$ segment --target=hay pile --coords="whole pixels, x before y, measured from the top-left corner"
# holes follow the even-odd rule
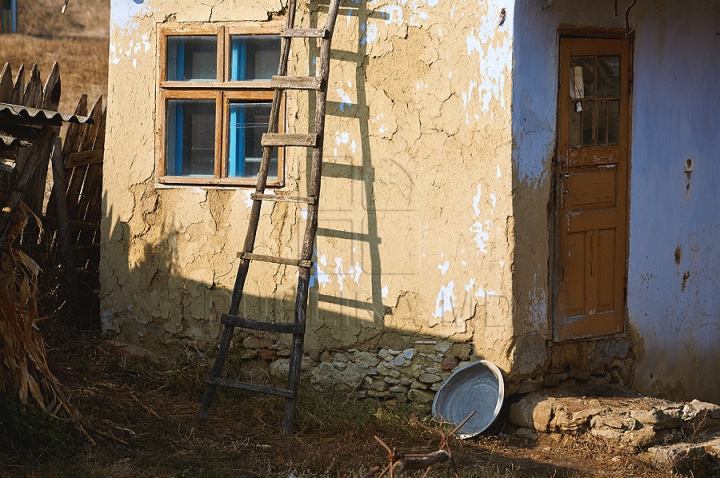
[[[32,213],[28,207],[21,203],[13,215],[5,244],[0,244],[0,389],[11,397],[19,399],[22,403],[33,402],[55,418],[72,421],[79,432],[88,439],[92,440],[82,426],[78,411],[67,402],[59,382],[50,369],[47,362],[45,345],[37,324],[39,319],[37,302],[39,266],[25,253],[12,247],[13,242],[27,224]],[[0,204],[4,203],[4,198],[0,195]]]

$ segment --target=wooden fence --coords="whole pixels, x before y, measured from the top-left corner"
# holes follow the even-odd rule
[[[60,131],[59,125],[39,128],[29,124],[22,124],[22,115],[14,124],[6,119],[0,121],[0,131],[28,142],[33,146],[5,147],[0,156],[16,162],[12,172],[0,172],[0,192],[11,195],[19,181],[20,173],[33,155],[40,155],[42,161],[23,188],[22,199],[41,219],[43,230],[33,224],[28,226],[15,245],[26,251],[45,268],[59,256],[65,268],[65,280],[74,278],[76,268],[96,276],[99,259],[99,228],[102,211],[102,166],[104,146],[106,112],[100,95],[88,110],[87,96],[83,94],[73,115],[62,115],[61,123],[88,116],[93,122],[81,121],[69,122],[62,138],[55,139]],[[15,76],[7,63],[0,73],[0,102],[30,108],[57,111],[60,97],[60,73],[56,62],[44,85],[36,64],[30,69],[29,78],[25,81],[26,69],[22,65]],[[73,252],[59,250],[63,241]],[[52,173],[52,188],[48,179],[48,172]],[[58,207],[59,202],[66,204],[66,208]]]
[[[61,153],[63,169],[61,177],[65,190],[69,227],[76,266],[96,270],[99,259],[100,244],[99,229],[102,212],[102,166],[104,150],[106,110],[103,106],[102,96],[98,97],[88,112],[87,96],[83,94],[75,111],[76,115],[89,116],[94,120],[94,124],[69,124],[62,146]],[[50,226],[57,229],[57,212],[58,190],[53,188],[45,215]]]

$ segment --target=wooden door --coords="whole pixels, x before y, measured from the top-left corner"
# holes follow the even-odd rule
[[[556,165],[556,179],[555,282],[556,312],[553,323],[553,341],[561,341],[588,338],[618,333],[624,331],[627,258],[628,171],[630,57],[630,43],[628,39],[604,39],[562,38],[561,43],[558,107],[558,161]]]

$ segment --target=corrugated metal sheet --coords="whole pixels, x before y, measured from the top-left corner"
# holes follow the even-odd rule
[[[31,124],[39,120],[44,123],[51,122],[66,122],[82,124],[93,124],[91,117],[60,113],[55,111],[40,109],[0,102],[0,117],[17,117],[26,120],[25,122]]]
[[[28,146],[32,143],[20,139],[10,135],[8,135],[0,131],[0,149],[11,149],[20,146]]]

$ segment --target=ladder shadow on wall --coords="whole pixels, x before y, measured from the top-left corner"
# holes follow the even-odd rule
[[[412,178],[400,164],[391,159],[382,160],[372,155],[370,140],[370,110],[366,96],[365,71],[367,54],[366,25],[369,18],[387,20],[387,13],[369,11],[366,0],[350,0],[340,7],[338,18],[348,18],[347,25],[351,24],[350,18],[356,18],[357,33],[344,33],[346,25],[339,26],[337,38],[331,51],[330,83],[328,90],[325,156],[323,163],[323,178],[325,192],[331,187],[348,195],[346,205],[339,205],[321,197],[316,247],[318,257],[313,259],[316,264],[323,254],[323,241],[343,242],[349,247],[339,246],[344,250],[354,251],[349,262],[371,278],[370,297],[364,300],[351,293],[350,297],[325,294],[317,287],[310,290],[310,305],[312,309],[323,309],[322,304],[347,310],[355,310],[357,315],[366,317],[367,327],[381,328],[385,326],[385,318],[391,311],[382,302],[383,289],[382,280],[383,268],[380,252],[381,237],[378,227],[378,217],[389,211],[376,203],[376,188],[386,186],[412,190]],[[328,4],[322,0],[310,2],[311,24],[321,24],[321,15],[327,12]],[[338,84],[337,72],[347,71],[347,65],[355,70],[354,83]],[[311,42],[309,54],[310,61],[309,70],[314,74],[312,61],[319,53],[319,42]],[[311,107],[308,118],[314,118],[314,102],[312,96],[309,101]],[[306,155],[306,171],[310,170],[311,154]],[[346,38],[356,38],[352,45]],[[388,173],[388,164],[395,173]],[[341,97],[338,102],[332,97]],[[385,167],[379,169],[381,161]]]

